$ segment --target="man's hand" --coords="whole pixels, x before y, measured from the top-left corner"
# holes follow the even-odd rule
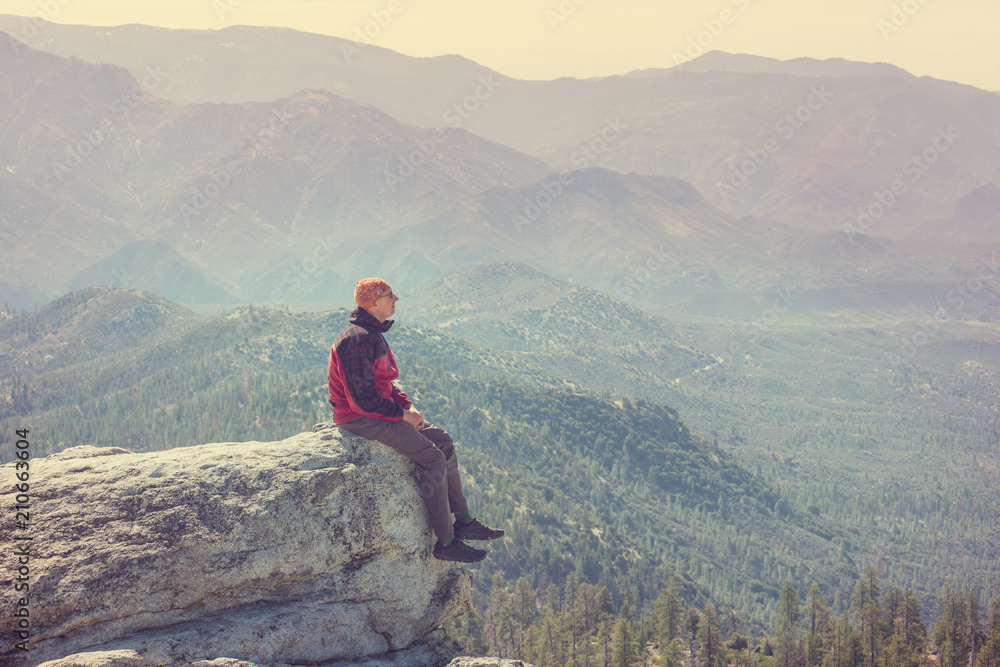
[[[403,420],[418,430],[424,426],[424,420],[421,412],[418,411],[411,405],[404,410]]]

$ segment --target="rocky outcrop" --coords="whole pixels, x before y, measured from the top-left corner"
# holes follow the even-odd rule
[[[30,654],[13,651],[10,641],[0,646],[0,663],[15,665],[138,667],[169,665],[248,667],[252,665],[339,665],[396,666],[445,665],[461,650],[438,628],[470,608],[471,574],[461,567],[435,560],[429,552],[433,541],[410,463],[390,449],[323,423],[313,430],[278,442],[216,443],[138,455],[119,448],[76,447],[32,463],[31,622]],[[15,504],[10,484],[0,490],[0,507]],[[0,615],[10,619],[17,603],[4,595]],[[9,522],[0,527],[0,542],[10,545],[14,534]],[[13,463],[0,468],[0,479],[13,479]],[[3,590],[13,590],[11,578],[4,572]],[[512,662],[486,659],[489,665]]]

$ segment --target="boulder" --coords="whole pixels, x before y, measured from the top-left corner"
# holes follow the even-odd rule
[[[31,462],[31,517],[30,536],[30,654],[14,650],[11,640],[0,645],[0,665],[139,667],[170,665],[241,667],[268,665],[445,665],[461,652],[439,627],[471,608],[471,572],[431,557],[433,540],[411,463],[389,448],[322,423],[313,430],[280,441],[215,443],[140,454],[117,448],[77,447]],[[7,520],[0,527],[0,543],[13,545],[14,526]],[[0,614],[9,620],[18,603],[5,593]],[[0,507],[14,505],[12,484],[0,488]],[[11,570],[6,568],[0,586],[6,591],[14,590]],[[13,463],[0,467],[0,479],[13,480]]]

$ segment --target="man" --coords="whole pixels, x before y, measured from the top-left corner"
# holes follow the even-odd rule
[[[502,537],[505,532],[487,527],[470,514],[462,488],[453,441],[448,433],[425,422],[406,395],[391,384],[399,375],[394,356],[383,334],[392,327],[397,297],[386,282],[376,277],[358,281],[355,291],[356,309],[351,313],[350,322],[331,347],[328,370],[328,382],[335,423],[354,433],[386,444],[415,463],[420,477],[420,488],[437,540],[432,553],[437,559],[475,563],[486,557],[487,552],[466,544],[464,540],[490,540]]]

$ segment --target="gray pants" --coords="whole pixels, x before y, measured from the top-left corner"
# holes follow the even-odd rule
[[[463,493],[453,440],[448,433],[425,422],[424,428],[418,430],[403,421],[388,421],[361,416],[344,422],[338,425],[358,435],[380,442],[392,448],[415,463],[419,474],[420,482],[420,492],[428,512],[431,526],[438,538],[443,539],[453,535],[453,519],[451,515],[467,511],[468,506]]]

